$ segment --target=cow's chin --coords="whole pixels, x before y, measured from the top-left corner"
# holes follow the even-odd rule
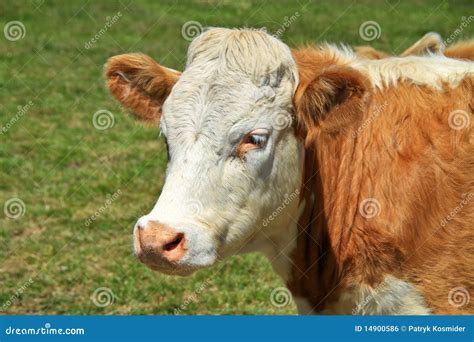
[[[186,277],[191,275],[201,268],[193,268],[178,266],[170,268],[159,267],[159,266],[147,264],[145,265],[154,271],[155,271],[166,275]]]

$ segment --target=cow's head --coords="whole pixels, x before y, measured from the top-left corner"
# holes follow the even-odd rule
[[[290,49],[277,39],[262,31],[248,30],[210,29],[194,40],[189,48],[186,68],[181,74],[161,66],[148,57],[140,54],[126,54],[111,58],[106,67],[108,86],[114,96],[140,119],[152,123],[159,123],[169,151],[169,159],[164,187],[158,200],[151,212],[138,220],[134,229],[134,246],[137,256],[151,268],[169,274],[186,275],[197,269],[212,265],[218,260],[228,255],[249,250],[246,246],[255,246],[262,235],[269,237],[282,227],[288,227],[292,217],[297,218],[299,198],[295,198],[301,186],[303,167],[303,144],[295,132],[293,101],[299,81],[298,70]],[[340,76],[336,70],[329,70],[328,79],[304,76],[307,82],[297,97],[302,106],[309,106],[314,99],[303,96],[313,81],[324,85],[328,98],[338,97],[337,84],[329,79]],[[283,215],[283,210],[291,215]]]

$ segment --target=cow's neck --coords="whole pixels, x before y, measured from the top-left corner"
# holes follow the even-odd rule
[[[305,205],[298,222],[296,243],[291,254],[291,272],[286,281],[301,314],[325,313],[347,314],[365,312],[384,314],[391,312],[410,314],[426,314],[430,312],[426,307],[423,299],[413,285],[397,278],[401,254],[397,246],[378,224],[361,224],[359,205],[364,199],[362,188],[373,187],[370,166],[367,156],[369,149],[365,144],[348,133],[328,134],[316,130],[306,137],[304,172],[301,194],[301,200]],[[374,288],[376,294],[367,296]],[[379,301],[386,303],[380,308]]]
[[[299,218],[296,243],[292,256],[291,275],[286,283],[301,306],[313,312],[320,312],[327,309],[327,304],[339,300],[340,292],[346,285],[345,264],[350,261],[349,242],[350,230],[343,227],[350,227],[357,208],[357,198],[350,198],[357,194],[360,183],[357,173],[353,172],[353,165],[357,165],[359,156],[355,155],[354,150],[355,139],[342,134],[328,136],[316,131],[308,135],[305,144],[305,167],[301,192],[305,207]]]

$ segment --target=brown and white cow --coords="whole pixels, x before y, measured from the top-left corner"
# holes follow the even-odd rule
[[[112,57],[105,68],[108,86],[114,96],[140,119],[159,124],[169,149],[169,160],[164,187],[156,204],[149,214],[139,219],[134,230],[134,249],[139,259],[153,269],[169,274],[187,275],[233,254],[258,251],[265,254],[291,291],[301,314],[324,313],[349,314],[447,314],[474,313],[474,268],[474,143],[473,114],[474,64],[441,56],[393,58],[370,60],[330,46],[290,50],[284,43],[262,31],[215,28],[204,32],[190,44],[185,71],[181,74],[161,66],[143,54],[128,54]]]

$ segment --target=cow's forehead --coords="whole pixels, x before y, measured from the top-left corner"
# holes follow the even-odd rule
[[[208,78],[198,78],[185,72],[173,90],[163,109],[163,121],[168,137],[172,139],[177,136],[189,134],[202,134],[209,137],[226,135],[233,126],[248,123],[259,119],[265,120],[263,114],[268,114],[276,104],[271,89],[266,91],[262,89],[267,87],[259,87],[252,83],[249,78],[244,75],[232,74],[225,75],[221,74]]]
[[[290,104],[292,96],[297,84],[297,74],[296,65],[288,47],[277,39],[262,31],[246,30],[211,29],[194,40],[189,49],[187,67],[173,89],[163,108],[162,122],[170,139],[194,134],[214,137],[225,134],[234,125],[246,120],[262,117],[262,107],[269,113],[274,108],[281,108]]]

